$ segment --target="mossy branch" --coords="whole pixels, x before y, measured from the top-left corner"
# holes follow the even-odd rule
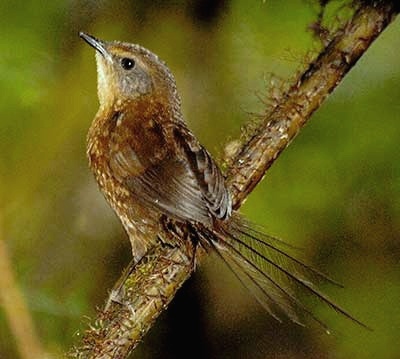
[[[230,158],[227,176],[230,189],[233,196],[234,208],[238,209],[242,203],[264,176],[267,170],[327,97],[335,88],[377,37],[394,18],[400,9],[395,1],[383,1],[358,1],[358,7],[350,21],[333,35],[332,39],[317,57],[278,100],[273,109],[266,114],[260,124],[247,141],[240,146]],[[120,358],[126,358],[138,344],[150,328],[155,320],[171,301],[177,291],[192,273],[192,262],[190,250],[183,245],[172,247],[161,243],[155,247],[134,267],[130,268],[122,285],[118,302],[109,299],[106,309],[100,313],[92,325],[83,335],[82,342],[70,355],[75,358]]]

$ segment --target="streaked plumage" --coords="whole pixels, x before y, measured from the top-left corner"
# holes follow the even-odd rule
[[[286,244],[258,230],[237,213],[232,211],[232,201],[223,175],[207,150],[202,147],[183,121],[180,106],[180,100],[173,77],[166,65],[151,52],[137,45],[118,42],[105,42],[84,34],[80,35],[97,50],[98,86],[100,109],[93,122],[88,135],[88,155],[91,167],[103,193],[121,220],[130,238],[134,258],[137,262],[154,243],[156,237],[171,242],[171,237],[165,227],[165,223],[190,230],[186,237],[186,241],[193,241],[193,250],[200,246],[206,249],[213,249],[273,317],[279,320],[284,316],[301,325],[305,314],[327,329],[297,297],[297,292],[301,290],[317,298],[338,312],[363,326],[361,322],[354,318],[318,290],[316,284],[320,282],[336,283],[321,273],[288,254]]]

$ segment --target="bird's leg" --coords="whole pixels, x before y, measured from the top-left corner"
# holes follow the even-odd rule
[[[124,290],[123,286],[126,280],[134,270],[136,265],[139,261],[134,257],[133,257],[125,268],[121,276],[112,289],[110,293],[109,297],[105,306],[105,311],[107,311],[112,303],[117,303],[121,305],[125,304],[120,299],[124,297],[124,296],[122,292]]]

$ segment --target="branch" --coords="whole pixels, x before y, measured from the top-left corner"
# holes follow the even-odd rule
[[[0,304],[3,308],[6,317],[12,334],[13,334],[19,354],[22,359],[43,359],[47,357],[41,343],[24,297],[18,285],[15,277],[6,242],[3,238],[1,218],[0,219]]]
[[[399,10],[394,1],[364,1],[348,24],[334,34],[333,39],[281,97],[273,110],[265,115],[259,126],[253,133],[249,140],[242,144],[231,158],[227,177],[227,181],[233,198],[234,208],[238,209],[242,203],[264,176],[266,171],[297,134],[314,112],[334,89],[367,49],[374,40],[394,18]],[[118,303],[110,298],[105,310],[99,313],[95,322],[84,334],[81,346],[75,349],[71,356],[75,358],[118,358],[122,359],[127,357],[151,327],[155,320],[171,301],[179,289],[192,272],[191,251],[183,245],[172,247],[159,242],[134,268],[130,268],[124,277]]]
[[[371,1],[375,4],[362,6],[355,14],[350,22],[334,36],[332,41],[328,44],[282,97],[272,112],[269,112],[264,120],[248,142],[244,144],[234,157],[231,168],[228,173],[228,181],[232,194],[235,199],[234,204],[235,209],[239,208],[242,203],[264,176],[266,171],[297,134],[314,112],[335,88],[368,48],[375,39],[394,18],[400,10],[393,4],[397,1]]]

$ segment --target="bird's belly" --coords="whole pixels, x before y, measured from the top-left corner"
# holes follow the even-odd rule
[[[149,209],[143,208],[135,199],[132,193],[127,190],[122,184],[115,180],[112,176],[98,170],[94,171],[96,179],[107,201],[116,213],[129,237],[132,247],[132,252],[135,259],[138,260],[142,257],[156,240],[157,234],[160,230],[160,216]]]

